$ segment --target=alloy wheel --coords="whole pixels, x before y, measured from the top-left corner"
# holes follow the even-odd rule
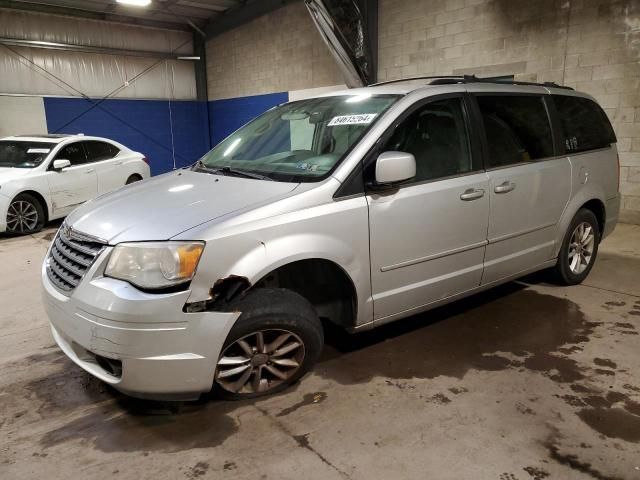
[[[37,227],[39,219],[37,208],[32,203],[22,200],[17,200],[10,204],[7,215],[7,228],[10,232],[17,233],[26,233],[32,231]]]
[[[278,329],[267,329],[255,332],[238,339],[225,349],[217,364],[216,381],[224,390],[233,393],[244,393],[249,394],[266,392],[275,388],[291,379],[301,367],[305,356],[305,349],[302,340],[295,334],[286,330]]]
[[[592,226],[586,222],[581,222],[575,229],[571,237],[569,245],[568,259],[570,271],[574,274],[579,275],[585,271],[591,262],[595,243],[595,235]]]

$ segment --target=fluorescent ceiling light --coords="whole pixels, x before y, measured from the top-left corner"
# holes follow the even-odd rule
[[[151,4],[151,0],[117,0],[117,3],[128,5],[141,6],[147,6]]]

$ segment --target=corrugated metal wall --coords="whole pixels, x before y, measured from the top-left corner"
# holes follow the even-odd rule
[[[75,96],[104,97],[116,91],[112,96],[116,98],[174,99],[187,100],[196,98],[194,66],[191,62],[129,56],[122,56],[32,48],[0,46],[0,93],[57,96]],[[7,38],[52,42],[95,47],[103,47],[160,52],[172,52],[190,55],[193,51],[191,33],[125,25],[55,15],[0,9],[0,37]],[[151,70],[136,79],[146,68]]]

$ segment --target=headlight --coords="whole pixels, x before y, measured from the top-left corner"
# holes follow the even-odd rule
[[[188,242],[169,241],[165,242],[153,242],[125,243],[117,245],[111,254],[104,275],[126,281],[143,289],[161,289],[175,286],[190,281],[194,275],[201,255],[204,248],[204,242]]]

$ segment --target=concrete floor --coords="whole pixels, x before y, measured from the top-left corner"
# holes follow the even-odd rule
[[[535,275],[442,309],[351,338],[332,331],[320,365],[297,386],[280,395],[259,401],[228,403],[208,399],[173,412],[169,406],[126,399],[82,372],[63,356],[53,344],[39,297],[39,268],[53,229],[27,238],[0,239],[0,377],[0,479],[134,478],[139,479],[378,479],[494,479],[498,480],[587,479],[640,479],[640,359],[638,346],[640,327],[640,226],[619,225],[614,235],[603,243],[596,266],[583,286],[563,288],[547,284],[543,275]]]

